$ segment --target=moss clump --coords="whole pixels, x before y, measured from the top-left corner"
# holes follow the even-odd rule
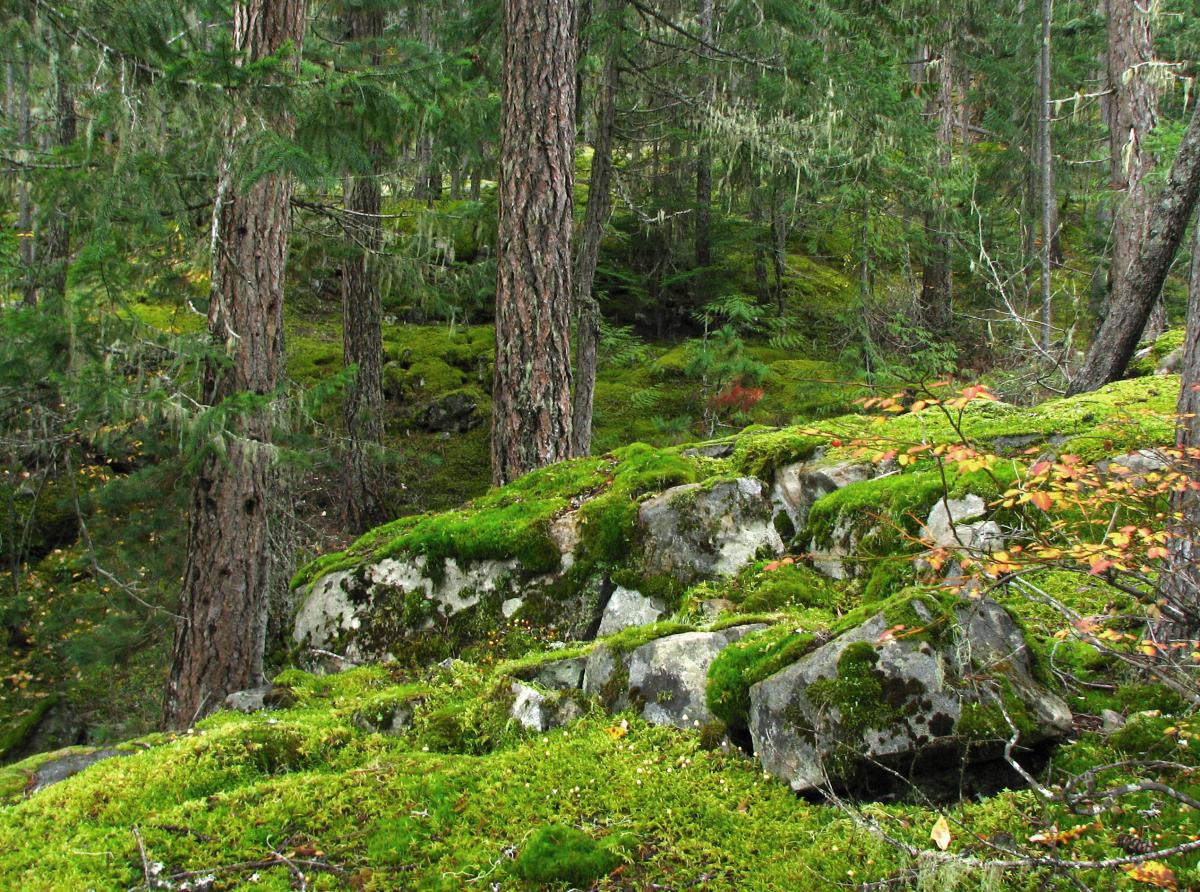
[[[854,642],[844,649],[838,660],[836,677],[815,680],[806,690],[807,697],[818,710],[836,710],[839,716],[842,733],[849,741],[860,739],[867,730],[885,727],[894,720],[898,704],[885,697],[884,675],[876,669],[879,657],[875,647],[868,642]]]
[[[744,730],[749,727],[750,691],[753,685],[789,666],[811,649],[816,639],[813,633],[793,631],[786,626],[776,626],[771,628],[751,633],[720,652],[709,667],[706,691],[706,701],[711,712],[731,729]]]
[[[621,850],[628,842],[624,837],[601,843],[580,830],[560,825],[551,825],[538,828],[526,844],[515,864],[516,873],[525,880],[540,883],[565,883],[585,887],[611,872],[622,862]]]
[[[770,480],[776,468],[809,458],[827,442],[827,438],[794,428],[775,431],[747,432],[738,438],[730,462],[739,473]]]
[[[671,621],[659,621],[648,625],[628,628],[602,639],[603,643],[609,647],[614,653],[620,654],[629,653],[650,642],[669,635],[695,631],[695,626]]]

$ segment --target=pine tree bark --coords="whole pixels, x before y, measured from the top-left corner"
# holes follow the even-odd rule
[[[1107,67],[1110,185],[1115,193],[1116,204],[1112,233],[1112,246],[1107,309],[1127,303],[1132,285],[1132,272],[1148,232],[1152,201],[1146,178],[1153,168],[1155,160],[1146,142],[1157,120],[1157,98],[1148,76],[1147,66],[1154,58],[1149,16],[1138,0],[1106,0],[1108,40],[1106,63]]]
[[[1160,575],[1159,593],[1162,600],[1166,639],[1193,639],[1200,635],[1200,550],[1196,547],[1200,536],[1200,493],[1187,488],[1172,493],[1172,536],[1168,543],[1167,566]],[[1181,371],[1181,391],[1177,406],[1176,448],[1181,452],[1180,465],[1191,480],[1200,480],[1200,219],[1198,217],[1193,244],[1184,350]]]
[[[1101,326],[1092,343],[1083,366],[1073,378],[1068,393],[1075,394],[1090,391],[1118,379],[1126,369],[1171,266],[1200,193],[1200,112],[1194,112],[1179,147],[1165,186],[1159,196],[1152,202],[1145,238],[1126,275],[1125,285],[1120,292],[1113,294]]]
[[[43,267],[43,286],[45,295],[60,300],[66,296],[67,271],[70,258],[70,232],[68,217],[70,210],[61,200],[52,208],[46,228]],[[77,138],[77,118],[71,84],[64,68],[65,62],[61,53],[57,53],[54,66],[55,112],[55,139],[60,149],[68,148]]]
[[[164,707],[164,724],[182,729],[220,705],[227,694],[260,683],[262,676],[262,645],[270,574],[269,529],[272,422],[269,401],[278,384],[283,358],[283,295],[292,187],[289,176],[277,173],[267,174],[248,187],[240,186],[233,173],[232,157],[242,149],[252,124],[244,108],[235,105],[226,135],[227,154],[219,178],[213,216],[212,286],[208,322],[213,345],[227,356],[206,362],[203,379],[204,401],[212,407],[236,399],[240,410],[228,421],[222,453],[210,452],[202,462],[192,493],[181,604]],[[234,48],[241,64],[257,63],[292,43],[297,59],[304,34],[306,5],[305,0],[247,0],[233,5]],[[274,111],[272,124],[286,134],[293,125],[286,113]]]
[[[497,267],[496,346],[493,392],[492,456],[493,482],[499,486],[530,470],[569,457],[571,444],[571,375],[569,330],[572,299],[571,241],[574,176],[576,42],[574,38],[575,0],[504,0],[504,60]]]
[[[952,313],[952,272],[949,245],[947,211],[944,198],[938,197],[925,216],[927,251],[923,267],[920,303],[921,322],[930,333],[945,333],[950,325]],[[937,160],[939,167],[947,170],[951,164],[955,121],[953,91],[953,62],[949,30],[951,26],[947,22],[947,31],[937,66],[938,88],[930,108],[938,121],[937,136],[938,147]]]
[[[612,211],[613,144],[619,72],[615,38],[610,38],[605,49],[606,54],[601,87],[597,101],[592,164],[587,206],[573,271],[577,318],[577,333],[574,400],[572,408],[572,456],[584,456],[590,454],[600,321],[599,305],[593,292],[594,279],[603,232]],[[622,0],[608,0],[603,15],[611,15],[614,8],[618,8]]]
[[[381,147],[374,143],[367,147],[372,167],[361,176],[348,177],[345,187],[346,229],[351,251],[343,267],[342,288],[344,364],[356,367],[355,378],[346,391],[343,411],[348,440],[346,459],[347,485],[347,519],[352,529],[362,532],[384,519],[380,494],[382,480],[374,453],[383,444],[382,335],[382,309],[377,256],[382,246],[381,197],[379,182]],[[384,35],[384,14],[381,9],[353,8],[346,15],[346,40],[378,42]],[[379,64],[380,56],[376,47],[370,53],[372,64]]]
[[[1042,0],[1042,29],[1039,67],[1040,95],[1039,160],[1041,171],[1041,206],[1042,214],[1040,342],[1042,350],[1048,352],[1051,345],[1052,317],[1052,289],[1051,274],[1052,252],[1057,230],[1056,209],[1053,182],[1053,159],[1051,141],[1051,32],[1053,0]]]
[[[711,245],[712,159],[711,150],[702,127],[697,153],[696,173],[695,263],[699,267],[708,267],[712,264]],[[713,43],[713,0],[700,0],[698,20],[701,40],[705,43],[700,50],[700,57],[707,61],[709,56],[707,47]],[[706,115],[715,98],[715,79],[706,64],[704,72],[703,109]]]
[[[24,302],[28,305],[36,305],[37,293],[34,265],[36,260],[33,227],[33,206],[27,174],[19,174],[17,185],[18,199],[18,221],[19,259],[25,274],[23,293]],[[17,141],[23,154],[32,149],[32,123],[30,89],[31,66],[27,54],[22,61],[22,74],[17,101]]]

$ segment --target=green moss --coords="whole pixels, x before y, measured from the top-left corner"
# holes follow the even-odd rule
[[[0,733],[0,760],[2,760],[15,750],[19,749],[37,729],[47,712],[61,701],[58,695],[50,695],[39,700],[22,715],[15,716]]]
[[[585,887],[611,872],[622,862],[622,850],[628,846],[628,840],[621,836],[605,843],[598,842],[579,830],[559,825],[550,825],[538,828],[526,844],[515,862],[516,873],[525,880],[540,883],[565,883]]]
[[[600,640],[615,653],[620,654],[629,653],[647,643],[669,635],[695,631],[695,627],[687,624],[664,620],[647,625],[627,628]]]
[[[804,692],[813,705],[820,711],[837,710],[840,730],[847,743],[857,742],[868,729],[887,727],[894,722],[897,711],[904,703],[894,702],[899,698],[886,696],[884,675],[877,670],[878,653],[870,642],[854,642],[844,649],[838,660],[836,677],[817,679]]]
[[[810,458],[816,450],[826,442],[826,438],[793,428],[776,431],[747,432],[738,438],[730,462],[738,472],[770,481],[775,468]]]
[[[752,686],[790,665],[810,650],[816,639],[813,633],[793,631],[789,626],[781,625],[749,634],[720,652],[709,667],[706,691],[706,701],[711,713],[731,728],[743,730],[748,729],[750,702],[749,690]]]

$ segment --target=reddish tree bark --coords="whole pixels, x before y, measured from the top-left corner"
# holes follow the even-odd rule
[[[1175,158],[1166,184],[1158,198],[1153,202],[1145,239],[1129,270],[1127,283],[1119,298],[1111,300],[1099,331],[1093,340],[1083,366],[1073,378],[1068,392],[1074,394],[1089,391],[1118,379],[1126,368],[1172,264],[1200,193],[1200,112],[1194,111]]]
[[[226,356],[207,361],[204,373],[204,400],[213,407],[237,399],[240,408],[229,420],[221,454],[210,452],[203,460],[192,492],[182,597],[164,709],[166,726],[181,729],[220,705],[227,694],[258,684],[262,677],[262,654],[270,563],[268,540],[271,415],[269,402],[279,380],[283,354],[283,295],[292,187],[288,176],[268,173],[249,187],[239,187],[232,173],[232,158],[244,143],[250,124],[244,109],[233,111],[226,138],[227,156],[219,179],[213,217],[212,287],[208,321],[214,347]],[[251,0],[233,5],[234,45],[242,65],[262,60],[293,43],[297,57],[305,30],[305,0]],[[275,112],[274,126],[287,134],[293,125],[286,112]]]
[[[572,299],[571,238],[573,203],[576,84],[575,0],[504,0],[504,69],[501,158],[498,195],[499,215],[497,265],[496,346],[493,395],[492,455],[493,481],[499,486],[530,470],[570,456],[571,409],[570,318]]]
[[[342,277],[344,364],[357,367],[355,378],[346,391],[344,417],[349,439],[346,457],[348,523],[359,532],[383,520],[380,471],[372,452],[383,443],[382,338],[382,309],[377,256],[382,245],[381,194],[378,178],[380,146],[372,144],[367,147],[372,162],[369,170],[347,179],[345,187],[346,230],[351,242]],[[378,41],[384,36],[383,10],[354,8],[346,14],[347,41]],[[370,53],[370,60],[378,65],[380,52],[376,46]]]

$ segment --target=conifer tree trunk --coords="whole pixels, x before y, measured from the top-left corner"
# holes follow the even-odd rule
[[[1147,236],[1152,202],[1146,178],[1154,166],[1154,158],[1148,146],[1148,137],[1157,120],[1157,101],[1146,67],[1154,58],[1149,16],[1140,0],[1106,0],[1108,39],[1107,52],[1108,112],[1110,185],[1116,193],[1107,309],[1127,303],[1132,284],[1132,271]]]
[[[1196,547],[1200,534],[1200,493],[1189,488],[1172,493],[1173,536],[1168,543],[1168,565],[1160,575],[1159,592],[1163,599],[1167,639],[1176,638],[1192,639],[1200,635],[1200,550]],[[1182,452],[1181,463],[1191,480],[1200,480],[1200,219],[1198,217],[1193,243],[1184,351],[1181,369],[1181,389],[1177,407],[1176,447]]]
[[[344,365],[357,367],[356,376],[345,394],[344,415],[348,438],[347,468],[347,519],[354,530],[363,531],[383,519],[380,492],[382,481],[371,449],[383,445],[382,404],[382,311],[377,254],[382,246],[381,199],[379,180],[381,146],[370,144],[371,169],[366,175],[349,177],[345,185],[346,226],[351,252],[343,267],[342,286]],[[347,41],[378,41],[384,34],[384,12],[380,9],[353,8],[346,14]],[[380,60],[378,46],[371,50],[371,62],[377,65]]]
[[[59,299],[65,297],[67,273],[70,251],[70,231],[68,223],[69,207],[61,201],[52,210],[46,231],[43,268],[45,273],[43,283],[48,296]],[[55,113],[55,138],[59,148],[67,148],[75,141],[77,134],[77,120],[72,89],[65,68],[65,62],[61,54],[57,53],[54,66]]]
[[[292,188],[289,176],[270,173],[244,188],[234,178],[232,160],[249,136],[251,117],[235,104],[226,135],[227,154],[218,183],[213,215],[211,296],[208,321],[214,347],[225,351],[227,361],[208,360],[204,372],[204,400],[213,407],[233,397],[243,410],[229,420],[222,454],[209,453],[203,460],[192,492],[182,596],[163,719],[167,727],[182,728],[221,705],[225,695],[261,682],[263,629],[269,580],[269,490],[272,424],[269,403],[278,382],[283,360],[283,293]],[[297,58],[304,34],[306,5],[305,0],[247,0],[233,6],[234,48],[242,65],[261,61],[291,42]],[[274,126],[287,134],[292,126],[287,114],[272,110]]]
[[[27,174],[19,174],[17,183],[18,215],[17,224],[20,262],[25,274],[24,293],[24,302],[29,305],[37,304],[37,292],[34,270],[35,256],[35,240],[33,236],[33,208]],[[32,122],[29,80],[32,71],[27,53],[22,61],[22,74],[19,85],[19,93],[16,101],[17,127],[17,140],[22,152],[28,152],[32,147]]]
[[[1052,313],[1051,261],[1057,226],[1053,179],[1053,157],[1051,147],[1051,29],[1053,0],[1042,0],[1042,30],[1039,63],[1040,80],[1039,149],[1038,153],[1041,175],[1042,238],[1041,253],[1041,306],[1040,343],[1043,351],[1049,351],[1051,343]]]
[[[711,149],[707,142],[707,135],[701,131],[697,153],[696,172],[695,260],[698,267],[711,266],[711,218],[712,162]],[[713,0],[700,0],[699,17],[700,37],[704,44],[700,49],[700,57],[706,60],[710,57],[707,47],[713,43]],[[704,82],[703,101],[705,115],[715,98],[715,77],[706,67],[703,73]]]
[[[927,250],[923,268],[920,308],[923,324],[930,332],[945,333],[951,322],[952,292],[952,273],[950,259],[947,211],[944,198],[938,197],[925,215]],[[951,165],[955,118],[953,100],[953,73],[950,34],[946,33],[937,67],[938,88],[930,107],[937,120],[938,164],[944,169]]]
[[[599,305],[592,290],[601,240],[612,209],[613,143],[619,73],[615,38],[610,38],[607,45],[603,80],[597,102],[592,164],[587,206],[573,272],[577,317],[577,334],[574,401],[572,408],[572,456],[584,456],[590,454],[600,321]],[[622,0],[609,0],[606,6],[617,7]]]
[[[572,297],[571,243],[575,129],[575,0],[504,0],[504,57],[497,269],[496,346],[493,394],[492,458],[493,480],[499,486],[530,470],[569,457],[571,442],[571,376],[569,332]]]
[[[1125,286],[1120,293],[1112,296],[1100,329],[1093,340],[1083,366],[1073,378],[1068,392],[1074,394],[1090,391],[1119,378],[1126,368],[1172,264],[1200,192],[1200,112],[1194,112],[1180,144],[1165,186],[1152,204],[1145,239],[1127,274]]]

